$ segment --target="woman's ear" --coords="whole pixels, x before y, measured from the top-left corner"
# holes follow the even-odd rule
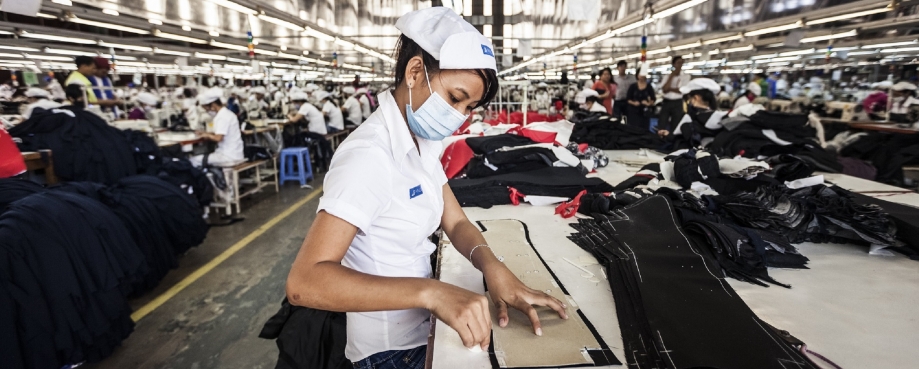
[[[420,56],[415,56],[409,60],[407,64],[404,78],[406,82],[407,88],[413,88],[418,81],[424,71],[423,60]]]

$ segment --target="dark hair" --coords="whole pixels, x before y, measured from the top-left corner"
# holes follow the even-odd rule
[[[711,90],[705,89],[699,89],[691,91],[686,95],[691,98],[694,96],[700,96],[704,102],[708,105],[710,109],[716,109],[718,105],[717,106],[717,101],[714,94]]]
[[[394,86],[400,86],[404,81],[404,77],[409,60],[416,56],[421,56],[423,63],[427,69],[430,77],[440,72],[439,63],[436,59],[412,40],[404,35],[400,35],[399,39],[396,45],[396,60],[394,82]],[[497,75],[495,71],[490,69],[477,69],[472,71],[481,78],[484,86],[484,94],[475,108],[487,106],[494,98],[497,94],[499,88]]]
[[[679,60],[683,60],[682,56],[677,55],[672,58],[672,64],[677,62]]]
[[[596,96],[587,96],[585,102],[589,102],[600,103],[600,99]]]
[[[76,64],[78,68],[85,65],[95,65],[95,60],[93,57],[85,56],[79,56],[75,57],[75,64]]]
[[[608,72],[612,77],[612,73],[611,68],[607,67],[602,69],[601,69],[600,73],[601,77],[603,73],[606,72]]]
[[[622,60],[618,61],[616,65],[617,65],[617,69],[620,66],[626,66],[627,68],[627,62],[625,60]]]

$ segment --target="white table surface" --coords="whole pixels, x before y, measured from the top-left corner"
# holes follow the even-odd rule
[[[805,342],[810,349],[820,353],[845,368],[915,368],[919,359],[919,313],[914,308],[919,305],[919,263],[900,256],[870,256],[866,246],[803,243],[795,246],[810,259],[807,270],[769,269],[770,276],[783,283],[792,285],[791,289],[774,286],[766,288],[728,278],[729,283],[759,317],[777,328],[784,329]],[[575,220],[558,217],[551,206],[539,207],[523,204],[519,206],[496,206],[490,209],[464,208],[469,220],[516,219],[526,223],[534,246],[567,289],[582,311],[617,357],[624,362],[623,346],[613,299],[608,282],[592,283],[582,276],[583,272],[564,261],[563,257],[579,263],[600,276],[599,266],[591,256],[566,238],[574,230],[567,225]],[[447,324],[437,323],[435,329],[433,368],[492,368],[486,353],[470,353],[464,348],[457,334]],[[481,274],[450,246],[443,253],[442,279],[476,292],[484,292]],[[833,175],[835,181],[855,192],[871,191],[870,195],[889,201],[919,206],[919,193],[884,193],[872,191],[887,191],[889,186],[844,175]],[[608,167],[599,169],[595,175],[614,185],[632,175],[639,169],[612,162]],[[639,150],[607,151],[611,158],[635,155]]]

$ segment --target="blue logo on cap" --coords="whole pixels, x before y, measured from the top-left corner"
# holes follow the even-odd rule
[[[481,45],[483,54],[486,55],[494,57],[494,55],[492,49],[488,46],[483,44]]]

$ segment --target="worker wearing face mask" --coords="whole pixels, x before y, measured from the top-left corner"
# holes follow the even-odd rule
[[[293,112],[288,115],[289,121],[296,123],[306,118],[308,123],[307,130],[316,134],[325,135],[328,133],[322,112],[309,102],[309,96],[304,92],[296,92],[289,95],[293,105]]]
[[[326,126],[328,132],[333,133],[338,132],[344,129],[344,122],[343,115],[340,108],[335,105],[332,101],[332,95],[326,91],[316,91],[314,94],[319,103],[323,115],[328,123]]]
[[[606,107],[600,102],[599,93],[595,90],[588,88],[578,93],[574,101],[579,104],[579,109],[589,112],[596,112],[607,113]]]
[[[56,109],[62,105],[49,99],[50,93],[42,88],[31,87],[25,93],[25,95],[28,99],[29,103],[22,114],[24,119],[29,119],[35,109],[46,110]]]
[[[908,116],[911,105],[919,105],[919,100],[915,96],[917,86],[908,82],[900,82],[892,86],[893,96],[891,106],[889,112],[889,119],[894,122],[903,123],[911,123],[913,122]]]
[[[136,105],[129,114],[128,119],[131,120],[146,120],[152,118],[152,114],[156,107],[158,101],[155,95],[147,92],[140,92],[135,98]]]
[[[221,167],[231,166],[245,161],[243,150],[244,146],[241,135],[239,121],[235,114],[224,106],[222,100],[223,92],[216,88],[204,92],[197,97],[200,104],[212,119],[208,126],[208,132],[195,132],[202,138],[217,143],[217,149],[207,157],[208,164]],[[196,166],[201,166],[204,155],[196,155],[189,160]]]
[[[267,89],[263,86],[258,86],[251,89],[249,97],[243,105],[248,115],[248,119],[262,119],[267,117],[267,109],[269,108],[269,104],[265,100]]]

